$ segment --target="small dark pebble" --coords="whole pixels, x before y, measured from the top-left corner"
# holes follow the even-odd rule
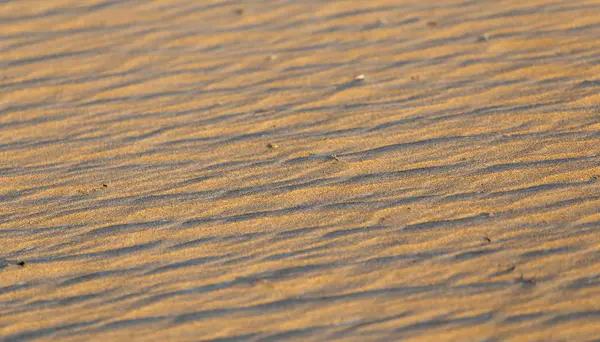
[[[267,148],[273,149],[278,148],[278,145],[273,143],[268,143],[267,146]]]
[[[23,261],[21,261],[16,264],[22,267],[26,266],[25,265],[25,262]]]
[[[102,184],[102,186],[106,188],[107,187],[109,186],[106,184]]]
[[[536,284],[536,280],[535,277],[529,278],[524,278],[522,274],[521,274],[520,278],[517,281],[523,284],[528,285],[534,285]]]
[[[236,14],[241,16],[242,15],[244,14],[244,9],[240,8],[238,9],[236,9],[235,12]]]
[[[489,243],[493,242],[492,241],[488,236],[484,236],[483,239]]]

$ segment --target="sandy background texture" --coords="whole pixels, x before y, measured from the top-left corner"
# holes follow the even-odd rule
[[[2,0],[0,12],[0,341],[591,341],[600,338],[600,1],[444,0],[245,0]]]

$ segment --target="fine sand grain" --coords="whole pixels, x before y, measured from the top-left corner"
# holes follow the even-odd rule
[[[600,1],[536,0],[409,0],[155,0],[4,0],[0,6],[0,341],[87,341],[588,341],[600,335]]]

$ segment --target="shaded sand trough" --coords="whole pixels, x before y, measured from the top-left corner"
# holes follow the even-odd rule
[[[276,341],[582,341],[600,337],[600,115],[600,1],[351,1],[293,0],[45,1],[0,1],[0,314],[0,336],[7,341],[171,340]]]

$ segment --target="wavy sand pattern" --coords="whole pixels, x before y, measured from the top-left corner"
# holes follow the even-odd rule
[[[0,203],[0,335],[5,341],[43,340],[230,341],[582,341],[600,337],[600,115],[600,44],[599,1],[269,0],[90,0],[20,1],[0,0]]]

